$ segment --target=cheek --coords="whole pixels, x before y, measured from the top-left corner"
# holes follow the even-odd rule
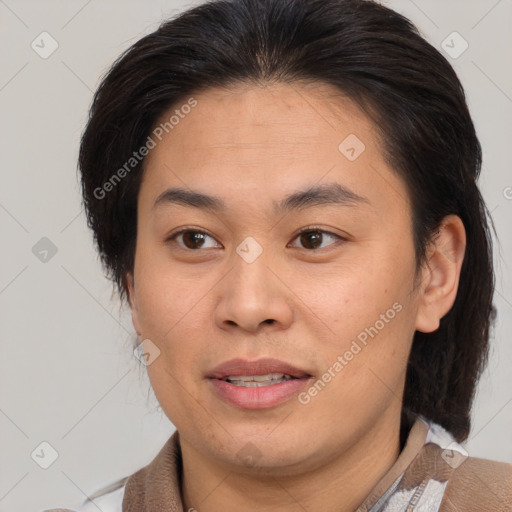
[[[173,263],[158,253],[166,253],[159,249],[153,251],[147,251],[140,256],[135,274],[135,279],[137,283],[137,307],[139,319],[144,334],[149,337],[154,336],[162,340],[171,336],[174,331],[186,325],[188,317],[197,315],[197,311],[202,309],[201,299],[208,290],[208,281],[203,274],[200,278],[189,271],[184,272],[181,265]]]
[[[346,262],[325,278],[321,278],[317,275],[302,282],[300,286],[300,296],[305,298],[304,302],[313,309],[321,319],[325,319],[326,326],[330,327],[334,334],[344,337],[356,336],[359,331],[372,324],[396,302],[402,303],[409,289],[407,285],[407,271],[405,265],[386,264],[383,258],[367,258],[363,256],[350,262]],[[395,268],[402,268],[404,272],[398,273]]]
[[[191,430],[189,415],[195,418],[195,423],[200,423],[202,410],[197,410],[197,403],[194,399],[197,375],[193,372],[202,350],[201,341],[209,336],[201,326],[201,321],[211,317],[206,310],[206,301],[201,300],[210,288],[205,282],[197,279],[186,279],[179,275],[175,269],[163,268],[153,263],[139,267],[137,296],[139,316],[143,336],[153,341],[160,351],[158,358],[146,368],[155,395],[169,419],[174,425]]]
[[[363,312],[353,310],[352,321],[344,318],[331,344],[324,347],[322,356],[324,373],[318,376],[316,388],[320,391],[312,390],[311,409],[304,409],[310,411],[319,430],[325,429],[325,419],[334,416],[349,422],[342,428],[349,429],[355,426],[375,424],[389,407],[400,407],[411,336],[407,309],[399,300],[391,303],[383,299],[381,308],[376,308],[376,315],[363,308]],[[318,379],[327,384],[318,383]],[[353,305],[354,309],[361,305]],[[342,311],[339,316],[345,315]]]
[[[311,295],[319,298],[314,309],[329,328],[329,341],[325,346],[323,363],[326,369],[330,368],[341,355],[343,369],[335,373],[340,376],[332,389],[333,403],[336,399],[334,388],[343,395],[348,392],[347,400],[354,403],[368,396],[371,389],[375,395],[388,395],[391,388],[396,393],[403,377],[414,329],[415,302],[411,290],[414,272],[414,260],[406,250],[398,252],[400,262],[392,250],[387,249],[365,260],[361,258],[333,275],[329,286],[323,286],[323,291]]]

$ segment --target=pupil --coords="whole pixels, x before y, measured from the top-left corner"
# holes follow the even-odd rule
[[[193,246],[189,248],[197,248],[197,243],[196,245],[197,240],[193,240],[199,238],[203,240],[204,242],[204,235],[200,233],[194,232],[187,232],[183,234],[183,238],[184,242],[187,247],[191,246]]]
[[[303,245],[307,247],[307,246],[309,242],[305,242],[303,241],[307,240],[314,242],[312,244],[314,248],[319,246],[320,244],[321,246],[322,235],[323,234],[318,231],[313,231],[302,235],[302,239]]]

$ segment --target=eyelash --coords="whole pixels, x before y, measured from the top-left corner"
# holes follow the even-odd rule
[[[347,241],[347,239],[341,236],[331,232],[323,229],[317,226],[308,226],[301,229],[295,236],[292,240],[295,240],[305,233],[319,233],[326,234],[333,237],[337,239],[337,242],[331,243],[328,247],[336,245]],[[188,232],[201,234],[206,235],[215,240],[215,238],[208,233],[202,230],[193,228],[184,228],[170,235],[166,240],[166,242],[171,242],[176,243],[176,238],[180,235]],[[309,252],[319,252],[326,247],[319,249],[303,249]],[[185,247],[180,246],[180,248],[185,250],[192,251],[198,251],[202,248],[196,249],[192,249]]]

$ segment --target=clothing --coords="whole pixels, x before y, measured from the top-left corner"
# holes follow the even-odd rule
[[[512,465],[469,457],[461,446],[454,440],[453,436],[439,425],[418,416],[410,431],[404,448],[391,468],[372,490],[355,512],[512,512]],[[123,479],[102,495],[78,509],[81,512],[136,512],[184,512],[180,491],[181,471],[181,453],[179,445],[179,433],[175,432],[150,464],[130,476]],[[56,512],[60,509],[51,509]]]

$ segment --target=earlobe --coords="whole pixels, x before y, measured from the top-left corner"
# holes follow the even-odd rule
[[[128,297],[129,302],[131,310],[132,318],[132,323],[136,332],[139,337],[141,336],[141,331],[140,324],[138,316],[138,312],[136,299],[135,292],[134,279],[132,273],[127,273],[126,278]]]
[[[420,299],[416,320],[416,330],[427,333],[437,331],[441,319],[449,312],[456,298],[461,270],[465,252],[466,238],[465,228],[460,218],[455,215],[449,215],[443,219],[437,234],[433,237],[427,252],[427,258],[422,271],[422,281],[419,286]]]

